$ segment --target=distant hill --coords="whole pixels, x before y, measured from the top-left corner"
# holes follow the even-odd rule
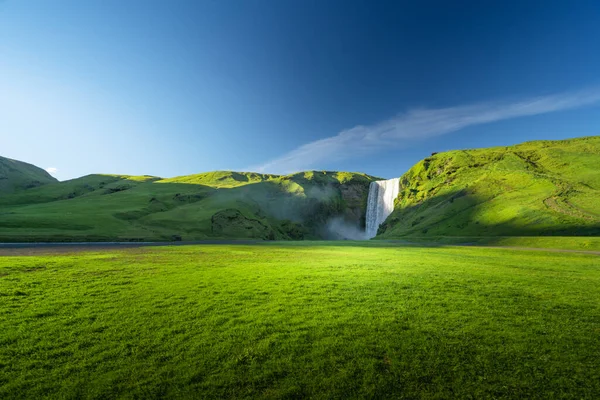
[[[13,192],[16,190],[28,189],[50,183],[58,182],[55,178],[54,178],[43,169],[27,163],[2,157],[0,157],[0,195]]]
[[[600,136],[558,141],[543,141],[529,142],[513,146],[439,153],[420,161],[402,176],[399,196],[395,203],[395,209],[379,230],[377,238],[385,239],[413,237],[454,236],[467,236],[600,235]]]
[[[378,178],[360,173],[324,171],[310,171],[287,175],[277,175],[246,172],[217,171],[165,179],[153,176],[91,175],[59,183],[41,169],[25,163],[0,157],[0,241],[152,241],[222,239],[359,239],[363,237],[366,205],[370,183]],[[514,146],[443,152],[420,161],[401,177],[399,195],[395,202],[395,210],[379,228],[377,239],[444,240],[476,241],[480,238],[510,236],[600,236],[600,136],[568,140],[530,142]]]
[[[230,171],[216,171],[207,173],[165,179],[149,176],[105,175],[92,175],[0,196],[0,241],[111,241],[196,240],[212,238],[297,239],[342,238],[358,234],[364,227],[364,219],[369,183],[377,178],[360,173],[313,171],[284,176]]]

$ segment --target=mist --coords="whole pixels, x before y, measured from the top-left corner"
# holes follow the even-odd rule
[[[366,231],[360,227],[358,223],[354,222],[349,222],[340,216],[329,219],[325,227],[323,234],[324,238],[330,240],[367,240]]]

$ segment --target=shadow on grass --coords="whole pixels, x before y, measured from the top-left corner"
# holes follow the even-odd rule
[[[486,237],[491,245],[494,237],[500,238],[519,236],[527,237],[578,236],[600,236],[600,219],[590,214],[586,214],[574,208],[569,208],[568,203],[559,198],[551,198],[553,202],[542,200],[539,208],[522,208],[521,214],[511,220],[501,220],[496,223],[483,222],[479,217],[481,211],[477,208],[493,198],[480,195],[469,189],[463,189],[451,193],[435,196],[417,204],[394,211],[385,223],[380,226],[379,231],[383,238],[392,237],[409,241],[417,239],[422,240],[446,237],[460,237],[465,239]]]
[[[117,241],[138,242],[159,240],[167,242],[211,238],[306,239],[322,238],[321,232],[331,218],[342,216],[350,218],[359,230],[364,224],[364,213],[370,180],[362,176],[344,186],[329,176],[320,177],[313,182],[301,176],[275,181],[248,182],[244,175],[234,174],[233,178],[242,185],[231,187],[214,187],[199,183],[157,182],[160,178],[148,176],[134,177],[115,175],[91,175],[67,181],[47,185],[0,198],[0,216],[0,228],[7,230],[0,233],[0,242],[104,242]],[[198,202],[196,206],[153,220],[154,216]],[[350,187],[354,192],[349,197],[345,191]],[[124,229],[123,222],[134,229]],[[121,225],[114,222],[114,218],[121,221]]]
[[[319,238],[318,229],[326,224],[329,218],[349,214],[359,228],[364,228],[364,212],[369,182],[354,182],[357,191],[350,200],[342,194],[341,185],[327,181],[315,183],[305,179],[295,183],[301,188],[297,193],[281,182],[263,181],[231,188],[217,188],[196,183],[156,182],[159,178],[151,177],[130,178],[120,176],[90,175],[85,177],[32,189],[0,198],[1,205],[13,204],[30,205],[59,201],[65,205],[65,212],[74,212],[70,201],[85,197],[85,201],[127,223],[142,225],[146,216],[167,211],[211,198],[211,204],[201,203],[196,207],[208,207],[209,214],[228,208],[249,210],[255,217],[243,217],[253,222],[257,217],[277,234],[268,237],[297,239]],[[474,192],[477,188],[467,188],[453,192],[432,197],[422,202],[394,212],[380,228],[381,238],[394,240],[314,242],[319,245],[354,246],[398,246],[415,245],[430,246],[452,244],[495,244],[507,237],[600,236],[600,220],[592,215],[585,215],[557,197],[545,202],[537,209],[525,209],[520,218],[492,223],[485,223],[478,219],[478,206],[493,199]],[[107,231],[104,235],[82,234],[70,236],[58,228],[54,234],[28,234],[26,240],[19,236],[2,235],[2,241],[21,242],[108,242],[116,240],[138,242],[148,241],[143,237],[124,238],[116,232]],[[162,244],[172,241],[191,244],[256,244],[264,241],[210,239],[188,243],[183,241],[198,238],[188,234],[195,220],[174,220],[167,230],[174,232],[153,239],[163,240]],[[10,207],[0,221],[0,228],[22,228],[38,222],[30,213],[26,219],[11,216]],[[53,226],[30,226],[49,230]],[[208,231],[207,236],[225,236]]]

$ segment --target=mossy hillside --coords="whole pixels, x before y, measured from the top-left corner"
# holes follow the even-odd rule
[[[345,218],[359,226],[364,218],[364,213],[369,183],[376,178],[361,174],[341,174],[334,172],[312,171],[310,172],[270,178],[260,182],[227,188],[217,188],[205,199],[196,203],[187,204],[159,213],[148,214],[139,222],[157,229],[165,228],[182,230],[182,236],[189,238],[218,237],[222,238],[239,237],[243,238],[252,237],[266,239],[293,239],[322,238],[324,234],[323,229],[329,219],[336,216]],[[226,223],[222,219],[227,216],[230,226],[225,228]]]
[[[135,177],[124,175],[92,175],[0,197],[0,241],[44,241],[171,240],[175,237],[185,240],[212,238],[300,239],[324,237],[323,227],[332,216],[343,216],[359,226],[363,216],[369,183],[376,178],[361,174],[316,171],[288,176],[281,176],[224,171],[167,179],[147,176]]]
[[[324,171],[309,171],[284,176],[227,171],[214,172],[167,179],[149,176],[91,175],[69,181],[49,184],[0,196],[0,241],[145,240],[170,240],[174,237],[189,240],[212,238],[304,239],[332,238],[329,222],[339,218],[359,231],[363,227],[369,183],[378,178],[359,173]],[[587,236],[600,234],[600,180],[598,170],[600,136],[562,141],[541,141],[506,147],[448,152],[433,155],[418,163],[402,177],[400,194],[396,202],[396,209],[381,228],[378,238],[495,237],[511,236],[566,235]]]
[[[36,166],[24,162],[2,157],[0,157],[0,195],[13,192],[19,190],[31,188],[55,182],[58,181],[44,170]]]
[[[271,184],[271,190],[267,190],[245,194],[260,204],[273,217],[280,219],[289,219],[296,222],[301,222],[314,229],[324,224],[331,216],[340,216],[350,223],[363,227],[369,186],[372,181],[382,179],[360,173],[325,171],[308,171],[281,177]],[[253,192],[256,187],[248,187],[247,192]],[[286,195],[278,196],[274,194],[282,192]]]
[[[394,238],[408,236],[517,236],[540,235],[600,235],[600,136],[559,141],[545,141],[529,142],[514,146],[440,153],[427,158],[418,163],[402,176],[400,193],[395,203],[395,210],[380,228],[378,238]]]

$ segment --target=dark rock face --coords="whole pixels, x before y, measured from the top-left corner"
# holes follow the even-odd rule
[[[275,240],[275,235],[271,227],[259,220],[246,217],[238,209],[225,209],[214,214],[211,218],[211,229],[214,236],[221,237],[252,238],[261,238],[265,240]]]
[[[285,220],[280,223],[279,228],[280,232],[287,237],[292,240],[303,240],[308,232],[307,229],[300,224],[287,220]]]
[[[360,226],[364,226],[367,201],[369,189],[369,184],[359,183],[340,184],[340,194],[345,204],[344,213],[344,218],[351,221],[357,222]]]

